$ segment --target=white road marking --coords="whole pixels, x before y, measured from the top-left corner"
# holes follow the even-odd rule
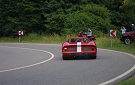
[[[107,81],[100,84],[98,85],[108,85],[126,76],[135,70],[135,64],[133,67],[124,73],[112,79]],[[111,50],[105,49],[99,49],[102,50],[111,51],[115,52],[120,53],[131,56],[132,57],[135,59],[135,56],[131,54],[123,52]]]
[[[11,69],[5,70],[0,71],[0,73],[5,72],[17,70],[26,68],[34,66],[41,64],[42,64],[51,60],[54,58],[54,54],[50,52],[42,50],[34,49],[27,48],[15,47],[1,46],[0,47],[14,48],[26,49],[31,50],[43,52],[50,54],[52,56],[50,58],[44,61],[30,65],[25,66]]]
[[[77,42],[77,52],[81,52],[81,42]]]

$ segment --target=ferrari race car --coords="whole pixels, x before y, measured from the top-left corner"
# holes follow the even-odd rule
[[[87,37],[73,37],[67,40],[69,41],[62,44],[62,56],[64,60],[69,59],[71,59],[79,57],[85,57],[93,59],[96,59],[97,51],[96,43],[94,41],[90,41]]]

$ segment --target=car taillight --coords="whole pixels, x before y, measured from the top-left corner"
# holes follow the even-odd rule
[[[62,50],[67,51],[68,48],[66,47]]]

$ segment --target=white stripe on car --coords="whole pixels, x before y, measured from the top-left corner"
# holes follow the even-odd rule
[[[77,42],[77,52],[81,52],[82,51],[81,48],[81,42]]]

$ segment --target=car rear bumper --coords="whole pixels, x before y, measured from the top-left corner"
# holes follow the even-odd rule
[[[90,52],[63,52],[63,56],[66,57],[80,57],[83,56],[81,57],[86,56],[96,56],[97,52],[96,51],[92,51]]]

